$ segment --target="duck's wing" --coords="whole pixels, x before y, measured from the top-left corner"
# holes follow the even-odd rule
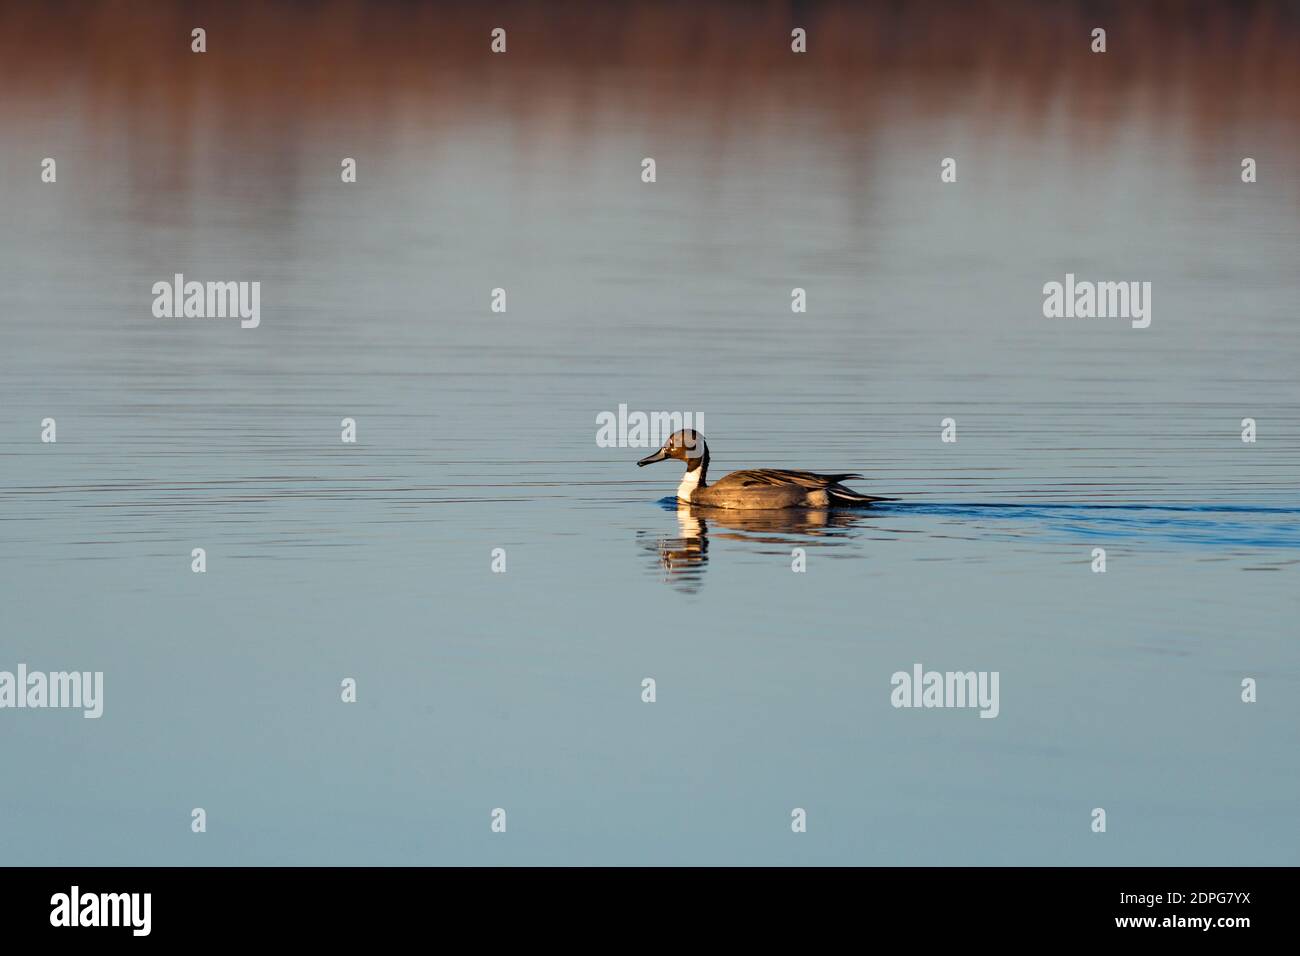
[[[825,474],[794,470],[770,469],[751,469],[732,473],[721,479],[711,487],[724,490],[745,488],[752,489],[767,487],[801,488],[807,491],[825,491],[829,494],[828,503],[832,506],[853,506],[868,505],[874,502],[897,500],[862,494],[839,483],[844,480],[853,479],[864,480],[862,475],[849,473]]]
[[[823,490],[844,480],[851,479],[862,480],[863,476],[849,473],[837,474],[822,474],[804,471],[775,469],[752,469],[734,472],[714,483],[713,487],[748,488],[768,486],[796,486],[811,490]]]

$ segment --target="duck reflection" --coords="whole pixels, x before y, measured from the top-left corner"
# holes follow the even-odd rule
[[[854,528],[865,524],[870,513],[859,510],[791,509],[748,511],[702,507],[677,501],[675,509],[678,534],[672,537],[647,531],[637,532],[638,541],[646,551],[652,554],[665,582],[686,593],[698,592],[703,582],[703,572],[708,563],[710,539],[736,541],[770,550],[771,544],[787,548],[809,543],[812,538],[820,545],[835,544],[834,538],[850,539]]]

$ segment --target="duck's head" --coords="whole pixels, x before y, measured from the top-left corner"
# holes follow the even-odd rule
[[[643,466],[668,459],[677,459],[686,463],[689,472],[707,462],[708,456],[707,446],[701,434],[692,429],[683,429],[672,434],[658,451],[638,461],[638,466]]]

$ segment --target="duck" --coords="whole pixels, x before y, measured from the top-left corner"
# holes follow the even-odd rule
[[[842,481],[852,479],[862,480],[862,476],[850,473],[824,474],[805,471],[762,468],[732,472],[711,485],[706,479],[710,458],[708,446],[701,434],[693,429],[683,429],[672,434],[658,451],[637,461],[639,467],[670,459],[682,460],[687,467],[677,490],[677,501],[692,505],[733,510],[818,509],[868,507],[877,502],[895,500],[862,494],[843,485]]]

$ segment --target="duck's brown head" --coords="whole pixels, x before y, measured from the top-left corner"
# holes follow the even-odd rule
[[[702,435],[692,429],[683,429],[672,434],[657,452],[638,461],[638,466],[643,466],[671,458],[677,459],[686,463],[689,472],[708,460],[707,446]]]

